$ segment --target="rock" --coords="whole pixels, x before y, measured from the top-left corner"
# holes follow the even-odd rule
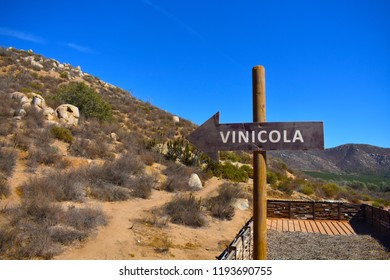
[[[24,93],[18,92],[13,92],[11,95],[11,99],[21,100],[23,97],[27,97],[26,96]]]
[[[31,103],[32,99],[28,98],[26,95],[26,94],[19,92],[14,92],[11,94],[11,98],[19,101],[23,109],[29,109],[27,108],[31,107]]]
[[[116,133],[112,133],[111,132],[110,137],[113,142],[117,142],[119,138],[117,134]]]
[[[180,122],[180,118],[177,116],[173,116],[173,118],[172,118],[174,123],[177,124]]]
[[[198,175],[194,173],[193,174],[192,173],[188,182],[188,184],[191,189],[200,190],[203,188],[202,183]]]
[[[249,207],[249,203],[248,199],[244,199],[240,198],[241,199],[236,199],[236,202],[234,203],[234,207],[240,210],[244,210],[242,211],[248,210],[250,206]]]
[[[19,109],[18,111],[17,109],[14,115],[16,117],[21,117],[21,118],[25,116],[26,115],[26,111],[23,109]]]
[[[37,108],[37,109],[42,110],[46,108],[47,107],[44,99],[41,95],[34,93],[32,93],[33,97],[32,98],[31,104]]]
[[[67,126],[77,126],[78,124],[79,114],[79,110],[76,106],[69,104],[63,104],[58,107],[55,111],[55,113],[60,122],[61,123]]]
[[[46,107],[43,111],[43,116],[44,116],[46,120],[50,121],[54,121],[56,119],[56,115],[54,110],[50,107]]]

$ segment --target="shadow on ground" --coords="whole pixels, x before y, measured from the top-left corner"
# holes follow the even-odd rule
[[[356,234],[361,235],[369,235],[376,239],[381,245],[385,247],[388,252],[390,252],[390,233],[388,232],[382,232],[377,229],[371,225],[361,220],[357,219],[351,219],[350,222],[351,227],[353,228]]]

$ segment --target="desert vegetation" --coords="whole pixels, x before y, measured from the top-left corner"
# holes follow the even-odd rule
[[[145,224],[159,228],[169,227],[169,223],[185,227],[207,229],[210,223],[231,221],[236,215],[234,204],[237,199],[251,199],[248,185],[253,177],[250,154],[242,152],[222,152],[220,163],[214,163],[184,139],[197,126],[187,120],[173,121],[173,115],[134,97],[128,92],[106,83],[97,78],[71,66],[28,52],[0,48],[0,94],[2,98],[0,105],[0,259],[51,259],[70,246],[84,241],[101,227],[109,224],[110,220],[99,205],[132,201],[149,201],[155,191],[168,194],[171,200],[157,209],[151,210],[153,216]],[[343,183],[310,177],[306,174],[291,170],[281,160],[269,159],[267,179],[270,195],[286,198],[302,195],[315,199],[342,199],[352,201],[374,200],[384,206],[390,201],[386,185],[353,182]],[[55,108],[65,102],[77,106],[80,112],[77,126],[70,126],[54,121],[48,121],[44,111],[32,106],[21,107],[21,103],[10,96],[14,91],[30,96],[38,93],[50,107]],[[202,199],[188,182],[192,174],[196,174],[203,185],[212,177],[220,179],[221,185]],[[172,245],[167,235],[161,234],[158,242],[152,237],[148,244],[156,244],[156,253],[165,254]],[[42,66],[32,66],[31,59]]]

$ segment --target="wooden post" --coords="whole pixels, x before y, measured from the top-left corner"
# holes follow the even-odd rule
[[[253,260],[263,260],[267,259],[267,229],[266,225],[267,213],[266,188],[267,184],[266,179],[266,151],[253,151],[253,166],[254,170],[253,187],[253,237],[254,241],[253,248]],[[265,97],[265,70],[263,66],[255,66],[252,70],[253,103],[253,122],[266,122]]]

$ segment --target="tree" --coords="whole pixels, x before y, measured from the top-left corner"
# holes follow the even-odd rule
[[[61,87],[59,90],[58,98],[63,102],[71,104],[78,107],[79,111],[83,114],[88,118],[96,118],[102,121],[111,121],[113,117],[111,106],[106,102],[102,99],[101,95],[85,84],[80,82],[73,82],[69,84]]]

